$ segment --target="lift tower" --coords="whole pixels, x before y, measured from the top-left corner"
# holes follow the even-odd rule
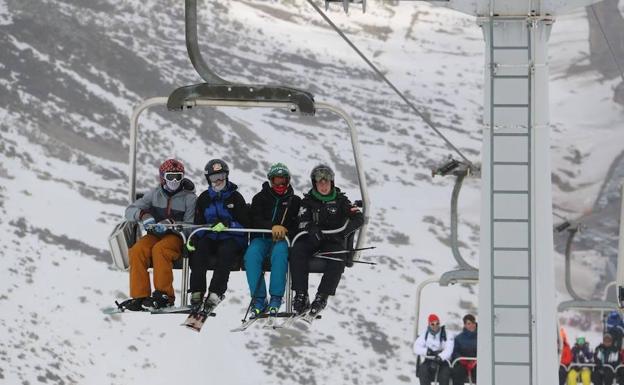
[[[433,2],[477,17],[478,24],[482,27],[486,43],[484,88],[485,92],[482,162],[482,186],[481,239],[479,270],[479,336],[478,347],[479,383],[497,385],[537,385],[557,383],[558,363],[556,347],[557,334],[553,255],[552,210],[548,81],[548,40],[555,17],[578,7],[591,4],[597,0],[450,0],[443,2]]]

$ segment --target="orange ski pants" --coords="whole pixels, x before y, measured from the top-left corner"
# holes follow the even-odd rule
[[[172,300],[175,296],[173,286],[173,262],[180,257],[183,244],[182,240],[179,236],[172,234],[167,234],[161,237],[156,236],[151,234],[147,234],[136,242],[129,250],[130,296],[134,298],[150,297],[151,293],[150,279],[148,270],[149,266],[153,266],[154,280],[154,289],[167,294]]]

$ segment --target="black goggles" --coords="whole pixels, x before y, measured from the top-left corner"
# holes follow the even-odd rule
[[[184,174],[181,172],[168,172],[164,174],[164,179],[167,181],[172,181],[176,180],[177,181],[181,181],[183,178]]]
[[[314,172],[313,177],[315,182],[318,182],[322,180],[333,181],[334,177],[330,170],[322,169],[321,169]]]

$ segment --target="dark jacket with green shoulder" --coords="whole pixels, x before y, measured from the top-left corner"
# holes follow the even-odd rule
[[[294,194],[293,186],[289,186],[285,194],[281,196],[275,193],[271,188],[268,182],[264,182],[262,186],[262,190],[253,197],[250,211],[251,215],[251,227],[262,229],[271,229],[273,225],[282,225],[287,228],[289,237],[292,240],[297,231],[298,215],[301,202],[301,198]],[[252,234],[252,237],[263,237],[270,236],[270,234]]]
[[[346,238],[358,229],[364,224],[364,217],[361,211],[357,206],[353,205],[344,193],[343,194],[339,188],[335,187],[335,198],[325,201],[318,198],[318,194],[311,190],[304,197],[301,203],[301,208],[299,214],[299,231],[304,231],[308,225],[312,224],[317,226],[322,230],[332,230],[342,227],[347,220],[349,220],[347,227],[341,232],[337,234],[324,235],[322,239],[339,243],[343,243]]]

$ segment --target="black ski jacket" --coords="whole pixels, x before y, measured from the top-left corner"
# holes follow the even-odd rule
[[[328,235],[324,235],[322,239],[343,243],[346,238],[364,224],[364,217],[360,209],[352,204],[345,194],[341,192],[339,188],[335,187],[336,191],[336,197],[333,201],[324,202],[319,200],[312,194],[312,190],[304,196],[299,214],[299,230],[304,231],[307,225],[312,222],[322,230],[331,230],[342,227],[347,219],[349,223],[343,232],[336,234]]]
[[[271,229],[273,225],[281,224],[287,228],[289,237],[292,240],[297,231],[297,223],[299,210],[302,199],[295,195],[292,186],[289,186],[285,194],[281,196],[275,193],[271,188],[268,182],[264,182],[262,186],[262,190],[254,196],[252,200],[250,213],[251,219],[251,227],[263,229]],[[270,234],[252,234],[252,237],[270,237]]]

